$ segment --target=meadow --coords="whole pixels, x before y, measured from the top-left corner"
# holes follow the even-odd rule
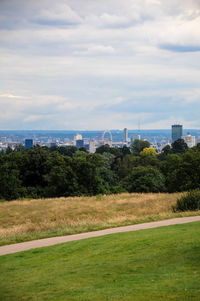
[[[48,237],[86,232],[108,228],[145,222],[154,221],[176,217],[183,216],[200,215],[200,211],[176,213],[173,212],[172,207],[183,193],[175,193],[171,194],[165,193],[122,193],[124,194],[106,195],[99,195],[91,197],[74,197],[62,198],[21,200],[6,202],[0,202],[0,245]]]
[[[163,300],[168,301],[200,301],[200,222],[125,233],[116,234],[90,239],[62,244],[51,247],[42,248],[0,257],[1,272],[0,277],[0,300],[5,301],[33,300],[42,301],[48,300],[83,301],[157,301]]]

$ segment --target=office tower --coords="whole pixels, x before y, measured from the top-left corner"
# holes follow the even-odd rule
[[[177,125],[172,125],[172,142],[176,141],[177,140],[182,138],[182,127],[183,129],[182,125],[176,124]]]
[[[78,149],[84,147],[84,141],[82,140],[76,140],[76,146]]]
[[[96,149],[95,144],[95,140],[90,140],[89,143],[89,152],[91,153],[95,153]]]
[[[28,149],[32,148],[33,146],[33,139],[25,139],[25,148]]]
[[[124,128],[124,143],[128,144],[126,143],[128,143],[128,129],[126,128]]]
[[[182,136],[182,138],[185,142],[189,148],[190,148],[194,146],[195,146],[195,136],[191,136],[188,132],[188,134],[184,136]]]

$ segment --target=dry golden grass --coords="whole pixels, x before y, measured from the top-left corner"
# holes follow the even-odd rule
[[[172,207],[176,202],[177,198],[180,197],[180,193],[171,194],[161,193],[135,194],[122,193],[124,194],[90,197],[76,197],[48,199],[26,200],[21,200],[9,202],[4,202],[0,203],[0,245],[4,244],[46,237],[71,234],[101,229],[111,227],[133,224],[148,221],[165,219],[178,216],[200,215],[199,211],[179,214],[172,212]]]

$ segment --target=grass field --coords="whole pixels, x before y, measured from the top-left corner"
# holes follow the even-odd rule
[[[30,200],[23,200],[8,202],[0,202],[0,245],[1,245],[47,237],[72,234],[102,229],[106,228],[164,219],[180,216],[199,215],[200,211],[181,213],[172,213],[172,207],[176,202],[177,198],[181,195],[180,193],[170,194],[148,193],[150,194],[132,194],[124,193],[124,194],[90,197],[78,197]]]
[[[87,301],[158,301],[162,300],[185,301],[200,301],[200,222],[188,224],[117,234],[96,238],[73,242],[46,248],[37,249],[0,257],[0,300],[5,301],[33,300],[42,301],[46,300]]]

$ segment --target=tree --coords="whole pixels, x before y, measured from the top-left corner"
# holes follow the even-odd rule
[[[79,151],[77,156],[74,156],[72,162],[72,168],[76,175],[78,186],[78,190],[77,192],[80,196],[81,194],[90,195],[94,195],[105,192],[105,187],[103,179],[100,176],[100,168],[103,164],[103,159],[101,155],[97,154],[90,154],[83,152]]]
[[[122,154],[122,150],[120,148],[116,147],[110,147],[107,143],[106,145],[102,145],[96,149],[96,153],[101,154],[106,153],[104,152],[110,153],[116,156],[120,156]]]
[[[197,152],[191,149],[189,149],[186,153],[181,156],[176,154],[177,155],[169,155],[166,160],[164,165],[164,169],[163,170],[166,176],[166,180],[167,186],[169,192],[181,191],[185,191],[193,189],[200,189],[200,152]]]
[[[162,150],[162,151],[159,155],[158,153],[158,158],[161,160],[165,160],[167,156],[167,155],[172,154],[172,150],[170,145],[166,145]]]
[[[35,187],[34,191],[38,191],[38,196],[42,196],[42,191],[46,184],[44,176],[46,173],[46,162],[49,156],[50,155],[48,151],[39,146],[34,146],[34,147],[23,153],[23,163],[21,169],[21,174],[23,181],[23,185],[26,187]]]
[[[136,141],[135,139],[131,145],[131,150],[133,154],[139,154],[144,148],[148,148],[150,147],[150,143],[146,140],[140,140],[136,139]]]
[[[157,154],[155,149],[151,147],[147,147],[143,149],[140,153],[140,155],[141,155],[156,156]]]
[[[128,154],[131,154],[130,148],[125,145],[122,147],[122,155],[124,156]]]
[[[24,152],[26,150],[24,145],[22,144],[17,144],[15,147],[14,152]]]
[[[165,175],[166,181],[167,192],[172,192],[179,191],[179,179],[177,178],[176,171],[180,168],[181,160],[181,156],[180,156],[176,154],[171,154],[166,157],[166,160],[162,161],[161,168],[162,173]]]
[[[188,147],[184,140],[183,139],[179,139],[177,140],[172,143],[172,152],[175,154],[181,154],[185,153],[188,148]]]
[[[170,145],[166,145],[162,150],[162,153],[165,155],[167,155],[172,153],[172,149],[171,149]]]
[[[77,149],[75,146],[59,146],[61,147],[56,147],[55,150],[58,151],[60,154],[71,157],[76,153]],[[50,148],[51,151],[55,151],[53,150],[55,149]]]
[[[12,148],[9,146],[6,148],[6,154],[9,154],[13,152]]]
[[[79,147],[79,151],[82,151],[87,153],[88,152],[85,147],[81,147],[80,149]]]
[[[129,192],[160,192],[165,191],[165,179],[163,175],[158,169],[151,167],[143,167],[139,166],[132,169],[131,173],[122,182],[125,189]]]
[[[22,182],[20,178],[20,172],[17,165],[15,161],[10,160],[10,161],[5,160],[3,164],[0,165],[0,198],[4,198],[7,200],[13,200],[26,195],[25,189],[22,186]]]
[[[116,175],[112,169],[111,171],[111,165],[112,165],[115,158],[115,157],[113,154],[105,152],[106,153],[103,153],[102,157],[104,161],[104,162],[100,168],[99,169],[99,173],[101,178],[103,179],[106,186],[107,191],[113,191],[113,188],[117,186],[118,184],[118,180]]]
[[[53,197],[68,196],[77,194],[78,186],[75,173],[72,170],[72,159],[69,157],[65,157],[56,152],[52,153],[52,155],[51,153],[46,162],[46,173],[44,176],[46,184],[45,191],[45,196],[49,197]]]
[[[96,153],[99,154],[104,154],[102,153],[106,152],[110,153],[110,146],[107,144],[103,145],[99,146],[101,147],[96,148]]]

